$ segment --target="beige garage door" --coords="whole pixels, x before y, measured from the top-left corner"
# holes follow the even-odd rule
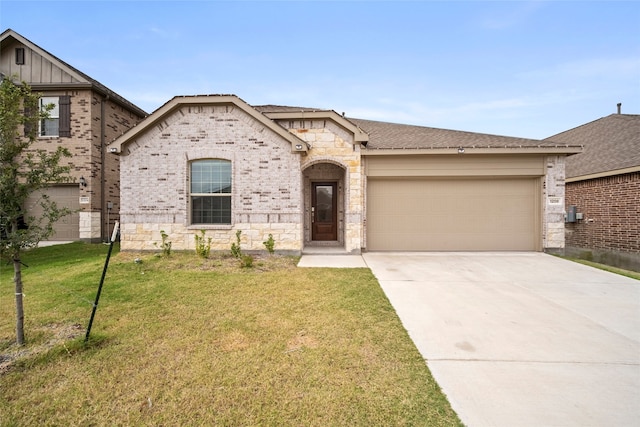
[[[49,240],[79,240],[79,191],[77,185],[71,186],[54,186],[31,195],[26,204],[27,216],[33,216],[39,219],[42,215],[42,209],[39,203],[41,199],[40,195],[44,192],[46,194],[61,207],[65,207],[70,209],[74,212],[56,222],[54,226],[55,233]]]
[[[538,250],[539,220],[539,179],[431,179],[427,178],[405,179],[369,178],[367,186],[367,250],[422,251],[443,251]]]

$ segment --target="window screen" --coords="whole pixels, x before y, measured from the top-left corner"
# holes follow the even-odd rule
[[[231,162],[226,160],[216,159],[195,161],[191,163],[191,203],[192,209],[191,224],[231,224],[231,194],[232,188],[231,175]]]
[[[41,119],[40,124],[40,136],[59,136],[59,97],[42,97],[40,100],[40,108],[42,112],[46,111],[49,117]],[[54,107],[47,111],[47,109],[51,104]]]

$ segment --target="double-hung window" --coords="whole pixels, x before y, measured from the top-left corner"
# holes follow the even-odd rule
[[[70,120],[70,96],[66,95],[65,96],[53,97],[48,96],[40,98],[39,105],[41,112],[46,112],[47,117],[40,120],[39,127],[39,135],[42,137],[71,137]]]
[[[190,191],[191,203],[191,224],[231,224],[232,173],[231,162],[227,160],[217,159],[208,159],[206,160],[199,160],[191,162],[191,187]]]
[[[39,132],[40,136],[59,136],[59,97],[42,97],[40,100],[40,108],[41,112],[46,113],[48,117],[40,119],[40,130]],[[50,106],[53,106],[50,110]]]

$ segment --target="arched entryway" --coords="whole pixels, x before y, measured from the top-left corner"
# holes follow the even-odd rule
[[[305,168],[303,172],[304,186],[304,247],[344,247],[345,197],[345,181],[346,169],[338,164],[325,161],[312,164]]]

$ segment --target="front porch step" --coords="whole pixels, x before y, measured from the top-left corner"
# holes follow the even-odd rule
[[[302,255],[348,255],[348,253],[343,246],[305,246],[302,251]]]

